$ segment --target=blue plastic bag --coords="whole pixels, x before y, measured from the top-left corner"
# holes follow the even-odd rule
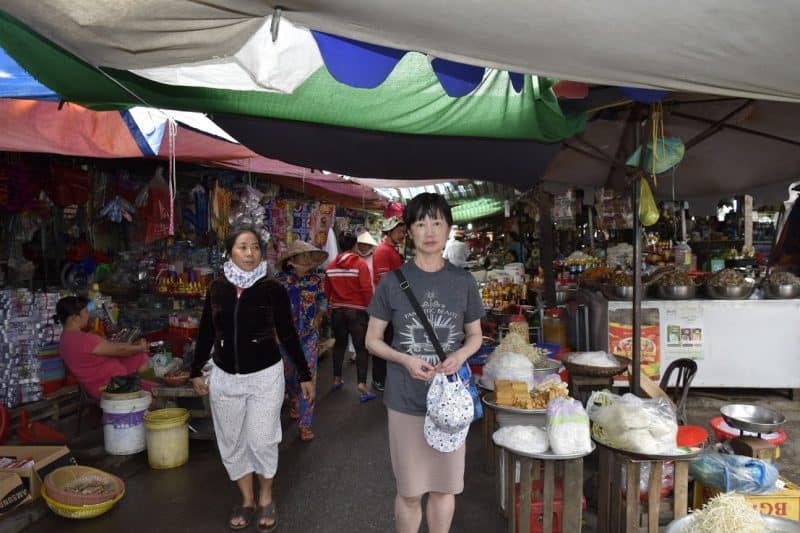
[[[772,492],[776,489],[775,485],[780,473],[774,465],[747,456],[722,454],[714,452],[700,454],[690,465],[690,472],[692,476],[706,486],[717,488],[725,492],[732,491],[749,494],[764,494]]]
[[[472,373],[468,364],[463,364],[459,369],[457,373],[458,378],[463,382],[473,400],[474,411],[473,422],[483,418],[483,409],[479,393],[475,384],[472,378]]]

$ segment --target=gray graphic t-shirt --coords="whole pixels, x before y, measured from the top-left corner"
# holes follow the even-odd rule
[[[484,310],[476,282],[469,272],[445,262],[445,267],[435,273],[423,272],[412,261],[404,264],[401,268],[413,292],[437,335],[446,355],[462,347],[465,336],[464,325],[484,317]],[[382,278],[367,310],[370,316],[391,322],[394,329],[392,348],[409,355],[422,358],[432,365],[438,364],[439,358],[412,306],[403,292],[395,275],[391,272]],[[423,416],[426,412],[426,397],[429,383],[411,378],[403,366],[389,361],[387,368],[387,379],[383,402],[391,409],[408,414]]]

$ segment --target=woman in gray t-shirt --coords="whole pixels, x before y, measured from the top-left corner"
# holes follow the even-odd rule
[[[430,381],[438,371],[451,375],[473,354],[480,348],[482,336],[480,320],[484,313],[477,285],[469,273],[452,265],[441,256],[452,222],[451,210],[441,194],[423,193],[413,198],[405,208],[404,220],[416,252],[414,260],[400,267],[434,330],[448,358],[441,362],[413,308],[393,273],[382,278],[368,308],[369,320],[366,343],[371,353],[388,361],[384,401],[387,407],[392,466],[397,484],[395,511],[397,532],[408,533],[419,531],[422,515],[421,498],[428,493],[427,525],[430,533],[443,533],[449,530],[455,508],[455,495],[463,491],[465,445],[450,453],[439,452],[428,445],[423,434],[427,392]],[[394,334],[391,347],[383,341],[383,334],[389,321],[393,324]]]

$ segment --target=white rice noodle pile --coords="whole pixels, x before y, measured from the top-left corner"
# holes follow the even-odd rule
[[[722,493],[708,500],[701,509],[692,513],[693,519],[688,533],[768,533],[769,530],[761,514],[750,505],[743,495],[734,493]]]
[[[546,452],[549,447],[548,437],[546,432],[541,428],[534,426],[512,425],[513,426],[502,427],[493,433],[493,441],[500,446],[524,453],[537,454]]]
[[[603,367],[614,367],[619,366],[619,361],[604,351],[595,351],[593,352],[575,352],[569,356],[569,362],[586,366]]]
[[[508,352],[493,358],[487,362],[483,369],[484,375],[493,381],[498,380],[502,380],[519,381],[527,383],[529,390],[533,388],[534,382],[533,364],[525,355],[512,352]]]

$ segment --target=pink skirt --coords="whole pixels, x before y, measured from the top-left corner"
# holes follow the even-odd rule
[[[464,487],[465,453],[466,448],[465,444],[453,452],[445,453],[432,449],[426,442],[423,434],[424,416],[415,416],[388,409],[388,423],[390,452],[393,472],[396,479],[397,491],[401,497],[418,497],[430,492],[449,494],[460,494]]]

